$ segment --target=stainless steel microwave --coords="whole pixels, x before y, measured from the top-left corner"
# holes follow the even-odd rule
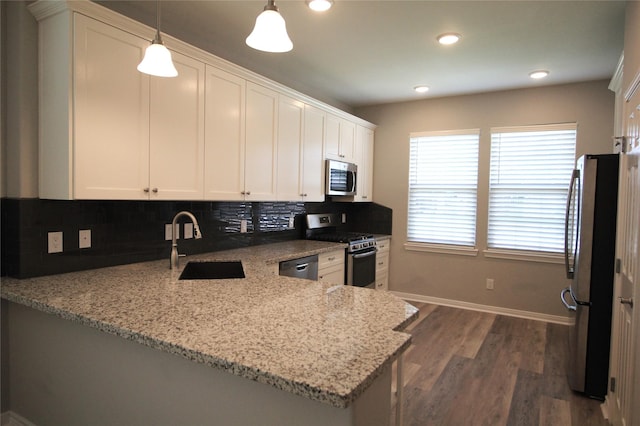
[[[352,163],[326,159],[326,195],[343,196],[351,196],[356,195],[357,171],[357,165]]]

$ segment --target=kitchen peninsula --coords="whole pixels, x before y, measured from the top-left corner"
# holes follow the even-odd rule
[[[192,256],[188,260],[242,260],[246,279],[178,280],[181,269],[169,270],[169,259],[23,280],[3,279],[2,291],[3,305],[9,325],[10,398],[12,410],[37,424],[136,424],[385,425],[390,421],[391,364],[410,345],[410,336],[400,331],[418,316],[416,308],[386,292],[277,276],[274,268],[280,261],[336,250],[336,243],[299,240]]]

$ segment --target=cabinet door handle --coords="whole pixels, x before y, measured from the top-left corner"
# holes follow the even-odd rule
[[[158,188],[153,188],[152,191],[154,193],[158,193]]]
[[[619,297],[619,300],[621,304],[628,304],[632,309],[634,305],[633,298],[627,298]]]
[[[146,187],[148,188],[144,188],[143,190],[145,193],[149,193],[150,192],[150,188]]]

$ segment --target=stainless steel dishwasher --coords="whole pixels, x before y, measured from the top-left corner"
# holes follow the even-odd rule
[[[314,280],[318,280],[318,256],[314,255],[305,257],[294,259],[287,261],[280,262],[279,267],[279,275]]]

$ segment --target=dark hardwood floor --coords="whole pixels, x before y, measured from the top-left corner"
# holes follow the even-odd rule
[[[584,397],[571,391],[568,386],[566,376],[567,351],[566,347],[568,327],[560,325],[447,307],[412,302],[420,311],[420,318],[407,328],[413,337],[413,344],[404,357],[404,424],[408,426],[439,425],[485,425],[489,426],[506,425],[512,426],[547,425],[570,426],[607,425],[600,408],[601,402]]]

